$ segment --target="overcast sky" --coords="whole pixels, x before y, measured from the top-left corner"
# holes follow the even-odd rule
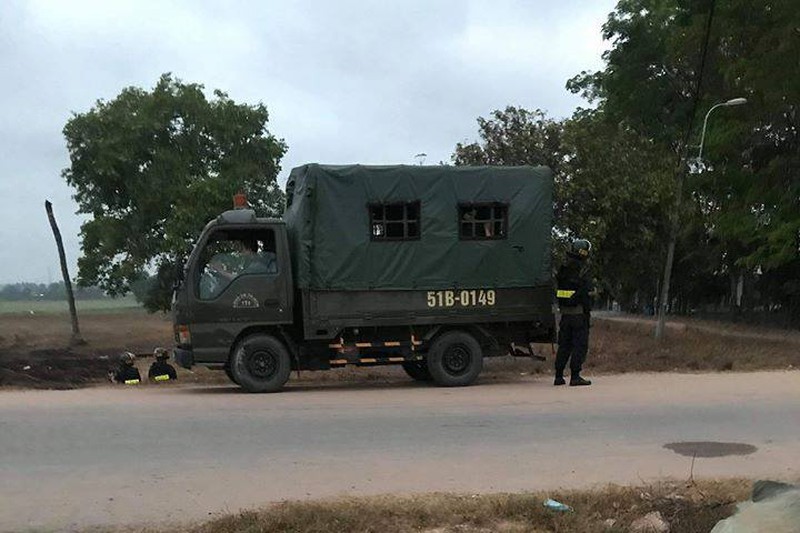
[[[52,200],[63,234],[72,277],[76,276],[80,222],[70,190],[59,174],[69,161],[61,131],[71,112],[87,111],[97,99],[112,99],[127,85],[151,88],[163,72],[171,72],[180,79],[227,91],[235,101],[266,104],[270,112],[270,131],[288,142],[289,150],[282,162],[281,184],[292,167],[308,162],[383,164],[415,163],[414,154],[427,152],[427,163],[448,162],[456,142],[477,139],[476,118],[508,105],[542,109],[555,117],[567,116],[582,102],[563,88],[567,79],[580,71],[598,69],[605,46],[599,29],[616,2],[609,0],[545,0],[257,1],[248,2],[152,1],[3,1],[0,6],[0,282],[59,280],[58,257],[42,205],[45,198]]]

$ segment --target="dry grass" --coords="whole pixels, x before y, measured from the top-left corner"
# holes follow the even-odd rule
[[[94,312],[79,314],[80,326],[86,345],[72,348],[73,353],[84,355],[96,355],[112,353],[125,349],[136,352],[151,352],[155,346],[169,346],[172,342],[172,326],[169,317],[159,314],[148,314],[142,309],[128,309],[114,312]],[[68,346],[71,333],[70,321],[68,314],[50,314],[38,313],[34,315],[26,314],[8,314],[0,315],[0,352],[12,352],[22,353],[40,350],[64,349]]]
[[[649,323],[630,323],[596,320],[592,329],[592,338],[588,367],[600,372],[665,371],[741,371],[795,368],[800,367],[800,342],[797,337],[773,338],[746,337],[747,328],[741,327],[734,330],[736,336],[724,330],[705,330],[694,327],[670,328],[663,343],[653,339],[653,326]]]
[[[461,532],[566,532],[570,533],[628,531],[632,521],[656,510],[670,523],[672,533],[707,533],[717,521],[730,515],[734,509],[734,503],[746,499],[750,490],[749,482],[742,480],[700,481],[696,484],[664,483],[642,487],[610,486],[601,490],[478,495],[431,494],[402,497],[388,495],[384,496],[301,502],[283,502],[263,509],[225,516],[190,527],[185,525],[159,531],[191,531],[195,533],[318,532]],[[566,513],[551,511],[542,505],[547,497],[569,504],[575,511]]]

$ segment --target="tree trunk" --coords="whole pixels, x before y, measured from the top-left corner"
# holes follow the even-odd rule
[[[62,238],[53,213],[51,201],[45,201],[45,207],[57,246],[59,255],[61,270],[65,286],[68,303],[71,319],[72,333],[70,345],[84,344],[85,342],[80,333],[73,291],[68,271],[65,253]]]
[[[682,157],[680,167],[677,173],[677,182],[673,208],[670,214],[670,231],[667,249],[667,255],[663,273],[663,280],[661,283],[661,294],[659,300],[657,320],[655,332],[655,338],[660,340],[664,337],[666,317],[670,301],[669,294],[676,242],[678,237],[679,225],[679,214],[682,202],[682,196],[683,182],[685,178],[685,165]]]

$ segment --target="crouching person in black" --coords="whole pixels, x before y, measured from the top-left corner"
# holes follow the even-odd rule
[[[148,373],[149,379],[157,382],[166,381],[173,381],[177,379],[177,374],[175,368],[167,362],[169,356],[167,350],[163,348],[156,348],[154,354],[156,361],[151,366]]]
[[[124,352],[120,357],[120,363],[117,369],[109,371],[109,379],[113,382],[129,385],[138,385],[141,381],[141,377],[139,371],[135,365],[135,355],[130,352]]]
[[[584,379],[580,374],[588,351],[590,314],[594,289],[586,271],[585,264],[591,249],[591,242],[579,238],[571,244],[567,260],[559,269],[557,275],[557,298],[561,315],[558,337],[558,350],[555,362],[555,386],[565,385],[564,371],[569,360],[571,375],[569,385],[574,386],[584,386],[591,385],[591,381]]]

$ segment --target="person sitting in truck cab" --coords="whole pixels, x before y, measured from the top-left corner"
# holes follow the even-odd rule
[[[238,241],[239,251],[242,262],[242,269],[240,274],[272,274],[277,273],[277,266],[275,253],[267,250],[265,245],[254,239]],[[261,250],[259,244],[261,244]]]
[[[177,379],[177,374],[175,368],[167,362],[169,355],[166,349],[162,348],[156,348],[154,351],[154,355],[156,360],[150,367],[148,374],[149,379],[157,382],[168,381],[173,381]]]
[[[209,243],[207,250],[212,253],[201,271],[199,290],[201,299],[212,299],[219,295],[233,280],[242,275],[249,274],[276,274],[278,270],[274,244],[258,238],[251,238],[248,234],[231,238],[225,238],[215,242]]]

